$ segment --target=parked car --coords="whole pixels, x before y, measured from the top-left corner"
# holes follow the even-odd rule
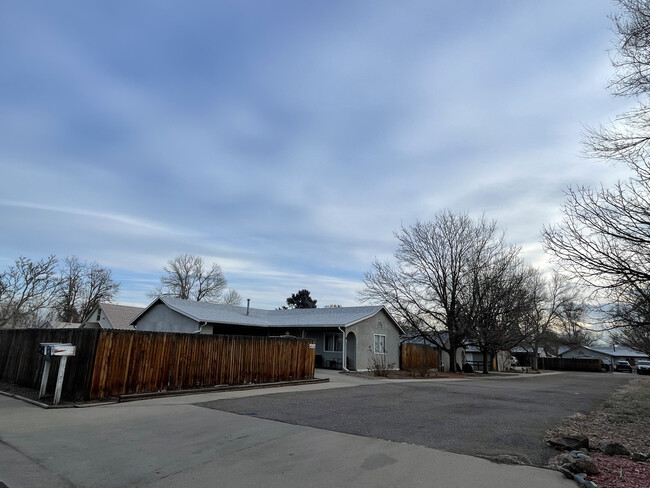
[[[632,373],[632,367],[628,361],[616,361],[615,366],[615,371],[619,372],[623,372],[624,371]]]
[[[637,374],[650,374],[650,361],[646,360],[637,360],[636,365],[636,370]]]

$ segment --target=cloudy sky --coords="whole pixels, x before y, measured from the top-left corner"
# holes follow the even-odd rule
[[[4,3],[0,30],[0,270],[8,267],[16,257],[74,256],[110,267],[121,286],[118,303],[146,305],[148,291],[158,284],[162,266],[178,253],[191,252],[220,264],[230,285],[260,308],[281,306],[290,293],[307,287],[320,304],[354,305],[373,257],[389,258],[395,247],[394,230],[447,208],[495,218],[532,264],[547,265],[539,240],[542,225],[558,221],[566,185],[609,183],[625,174],[620,170],[582,157],[581,137],[586,127],[613,119],[629,102],[611,98],[605,87],[612,74],[607,52],[614,42],[609,15],[615,7],[609,0],[533,1],[354,1],[24,2]]]

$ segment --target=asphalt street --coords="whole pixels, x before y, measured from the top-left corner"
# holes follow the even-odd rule
[[[381,381],[354,388],[307,391],[299,393],[282,393],[239,399],[218,400],[200,404],[204,407],[250,416],[368,437],[406,443],[475,456],[513,455],[534,465],[545,465],[547,460],[556,453],[543,442],[544,432],[574,412],[589,412],[612,390],[630,379],[630,375],[620,374],[563,372],[565,373],[509,377],[475,378],[451,382],[436,380],[385,383]]]

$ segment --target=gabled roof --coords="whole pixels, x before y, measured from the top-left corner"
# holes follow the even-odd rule
[[[47,321],[41,325],[41,328],[60,329],[76,329],[81,327],[81,323],[69,322],[58,321],[54,320],[49,320],[51,321]]]
[[[635,357],[642,358],[649,357],[645,353],[624,347],[618,346],[614,347],[612,346],[584,346],[572,347],[561,346],[558,352],[558,355],[562,355],[572,350],[579,349],[583,349],[587,351],[590,351],[613,357]]]
[[[136,307],[120,305],[108,303],[101,303],[100,306],[106,317],[110,323],[113,329],[123,329],[132,330],[135,328],[131,325],[131,322],[135,316],[139,315],[144,309],[140,307]]]
[[[166,297],[159,297],[133,319],[130,324],[135,325],[142,315],[154,305],[161,302],[171,309],[197,322],[205,322],[213,324],[228,324],[258,327],[299,327],[303,328],[316,327],[340,327],[349,326],[374,315],[383,309],[397,328],[402,332],[402,330],[383,306],[368,306],[325,308],[275,310],[268,310],[249,308],[245,307],[188,300]]]

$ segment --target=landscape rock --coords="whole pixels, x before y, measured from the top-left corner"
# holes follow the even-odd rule
[[[600,443],[599,447],[602,452],[607,455],[613,456],[614,455],[628,456],[632,453],[624,446],[620,443],[612,441],[605,440]]]
[[[562,437],[558,437],[551,439],[548,441],[551,446],[557,449],[571,451],[578,450],[582,448],[589,448],[589,441],[587,437],[581,436],[564,436]]]
[[[583,480],[582,484],[581,482],[582,487],[587,488],[598,488],[596,484],[595,483],[591,481]]]
[[[588,455],[588,453],[586,453],[581,450],[578,451],[574,450],[569,453],[572,459],[581,458],[585,458],[590,459]]]
[[[640,453],[632,453],[631,458],[633,461],[640,462],[646,462],[648,461],[650,457],[648,454]]]
[[[570,469],[568,469],[567,465],[557,466],[557,470],[562,473],[569,479],[574,479],[574,476]]]
[[[575,473],[585,473],[588,475],[595,475],[600,472],[596,464],[590,459],[581,458],[577,458],[571,465],[571,470]]]

